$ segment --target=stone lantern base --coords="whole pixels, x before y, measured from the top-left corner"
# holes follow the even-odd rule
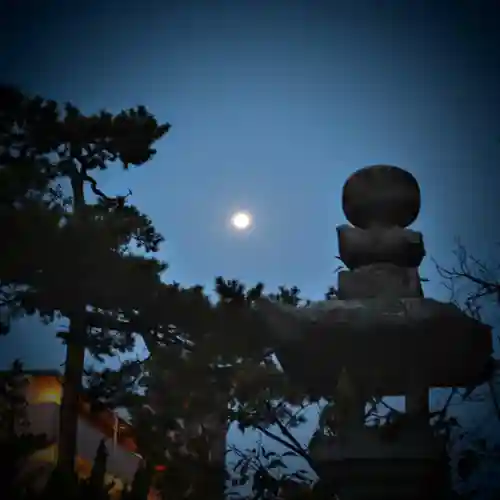
[[[451,496],[451,489],[447,479],[448,465],[445,459],[367,459],[353,458],[320,463],[319,470],[322,478],[324,478],[322,489],[336,492],[340,500],[445,500]]]
[[[221,500],[225,498],[226,476],[225,463],[213,463],[211,464],[207,464],[199,478],[198,489],[203,491],[207,500]]]
[[[341,437],[325,439],[315,444],[310,454],[319,465],[320,476],[331,490],[338,493],[340,500],[446,500],[450,492],[448,459],[445,452],[444,442],[433,435],[429,427],[403,429],[395,436],[386,436],[377,428],[364,427],[356,429],[346,429]]]

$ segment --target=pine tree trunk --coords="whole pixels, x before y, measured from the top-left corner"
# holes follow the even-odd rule
[[[84,363],[84,358],[85,348],[81,345],[74,343],[69,340],[66,350],[65,371],[63,385],[63,393],[60,411],[59,437],[58,454],[58,466],[60,470],[70,474],[74,471],[77,448],[78,406],[82,385],[82,378]],[[70,335],[73,336],[76,332],[73,330],[74,326],[74,322],[72,319]]]
[[[63,392],[59,417],[59,437],[57,466],[60,471],[69,475],[75,473],[75,458],[77,453],[78,411],[80,395],[82,391],[82,380],[84,367],[86,327],[85,322],[85,304],[82,300],[81,305],[76,307],[76,312],[70,317],[69,336],[67,340]],[[83,180],[79,172],[75,172],[71,182],[73,194],[73,211],[75,219],[82,217],[85,206]],[[73,282],[77,294],[78,282]]]

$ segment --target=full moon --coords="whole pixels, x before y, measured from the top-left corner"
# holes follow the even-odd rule
[[[232,224],[236,229],[241,230],[247,229],[251,224],[251,217],[248,213],[242,212],[237,212],[232,216],[231,221]]]

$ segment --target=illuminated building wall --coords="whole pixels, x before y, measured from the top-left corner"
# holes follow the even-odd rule
[[[80,476],[85,477],[89,475],[92,466],[96,451],[101,439],[105,438],[109,455],[107,465],[108,474],[106,480],[110,482],[114,481],[116,485],[115,490],[121,489],[124,484],[130,484],[141,459],[137,454],[131,426],[122,420],[117,418],[115,414],[107,409],[96,413],[90,411],[90,404],[82,400],[80,407],[80,415],[78,424],[76,468]],[[27,388],[26,398],[28,403],[28,415],[33,433],[45,433],[51,444],[45,449],[33,454],[32,465],[41,466],[49,472],[57,461],[57,444],[59,429],[59,408],[61,403],[62,389],[61,376],[56,372],[40,372],[29,372],[29,384]]]

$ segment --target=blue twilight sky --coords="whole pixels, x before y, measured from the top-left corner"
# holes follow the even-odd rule
[[[395,164],[410,170],[420,182],[424,205],[414,228],[424,233],[428,255],[450,265],[456,236],[476,255],[493,259],[495,242],[500,241],[497,217],[500,157],[500,44],[499,13],[494,0],[444,1],[363,0],[327,1],[150,1],[7,1],[0,18],[0,78],[56,100],[70,100],[87,112],[146,104],[160,120],[172,122],[172,131],[159,143],[157,156],[150,164],[127,173],[113,167],[99,177],[102,189],[113,195],[133,190],[133,202],[149,215],[166,238],[160,255],[172,265],[165,278],[187,284],[201,283],[211,287],[216,274],[253,284],[261,280],[273,289],[282,284],[298,286],[308,298],[319,299],[335,279],[337,244],[335,227],[345,222],[340,203],[342,184],[355,169],[375,163]],[[0,362],[4,365],[21,355],[29,367],[57,367],[63,362],[63,348],[53,336],[53,329],[32,320],[21,322],[10,337],[1,340]],[[250,211],[256,224],[249,234],[237,234],[226,226],[229,215],[238,208]],[[447,292],[440,286],[429,257],[422,267],[422,275],[431,279],[425,294],[446,300]]]
[[[211,286],[217,274],[251,283],[262,280],[272,289],[281,284],[298,285],[309,298],[319,298],[335,279],[337,244],[335,227],[345,222],[340,203],[342,184],[353,170],[374,163],[396,164],[410,170],[420,182],[424,206],[414,227],[424,233],[428,254],[447,265],[457,235],[478,256],[492,257],[494,243],[500,241],[497,218],[500,156],[500,31],[495,33],[500,14],[493,1],[244,1],[77,1],[11,2],[0,18],[0,78],[59,101],[71,100],[86,112],[145,104],[161,120],[173,123],[172,131],[158,144],[158,154],[151,163],[127,173],[113,167],[98,178],[103,189],[111,194],[126,193],[130,186],[134,203],[151,216],[166,240],[160,255],[172,265],[165,279]],[[48,330],[33,322],[22,323],[19,334],[2,341],[0,362],[8,362],[17,351],[29,366],[56,366],[62,362],[63,349]],[[255,225],[250,234],[237,234],[227,227],[228,216],[239,208],[253,213]],[[428,295],[446,298],[428,257],[421,273],[432,280],[425,289]]]

